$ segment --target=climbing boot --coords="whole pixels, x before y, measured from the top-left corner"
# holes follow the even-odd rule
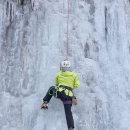
[[[48,104],[49,103],[45,102],[41,105],[41,109],[48,109]]]

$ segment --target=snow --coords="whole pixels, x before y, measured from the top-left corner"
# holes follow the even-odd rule
[[[67,130],[66,120],[64,113],[64,109],[61,101],[53,98],[49,104],[49,109],[46,111],[41,110],[42,99],[50,86],[54,85],[54,79],[56,74],[59,70],[59,64],[64,58],[66,53],[67,35],[67,0],[25,0],[24,6],[20,5],[20,0],[0,0],[0,105],[0,130],[54,130],[58,129]],[[70,3],[69,30],[69,58],[72,62],[73,70],[78,73],[81,84],[78,90],[74,91],[78,99],[78,105],[72,108],[75,122],[75,130],[130,130],[129,119],[130,121],[130,49],[130,22],[130,2],[127,0],[71,0]],[[105,12],[105,8],[108,10]]]

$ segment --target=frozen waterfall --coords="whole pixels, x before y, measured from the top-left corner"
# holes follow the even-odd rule
[[[67,127],[63,107],[61,101],[54,98],[52,100],[49,104],[49,109],[46,111],[41,110],[40,107],[43,97],[50,86],[54,84],[55,73],[59,71],[59,63],[64,59],[66,47],[66,38],[67,32],[66,28],[67,16],[67,0],[0,0],[0,130],[67,130]],[[69,57],[73,65],[73,70],[77,72],[80,78],[81,84],[79,88],[75,92],[79,102],[77,106],[72,109],[74,116],[76,130],[130,130],[130,61],[130,0],[70,0],[69,34]]]

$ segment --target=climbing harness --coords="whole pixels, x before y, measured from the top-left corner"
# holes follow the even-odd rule
[[[62,85],[58,87],[60,87],[65,88],[63,89],[67,89],[71,91],[72,91],[72,88],[67,86]]]
[[[71,88],[67,86],[61,86],[63,85],[60,86],[56,88],[55,87],[55,86],[50,87],[49,91],[49,95],[54,96],[56,99],[57,97],[57,93],[59,88],[63,88],[63,91],[59,92],[62,93],[63,98],[65,96],[66,99],[69,97],[67,95],[65,93],[66,88],[68,91],[69,89],[68,94],[69,96],[69,91],[73,92],[72,91],[72,88]],[[65,100],[62,102],[65,104],[72,104],[72,100],[70,99],[68,100]],[[70,96],[69,99],[70,98],[71,98]]]

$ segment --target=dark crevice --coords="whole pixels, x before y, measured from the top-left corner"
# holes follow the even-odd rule
[[[106,6],[105,8],[105,12],[104,10],[105,18],[105,38],[107,42],[108,29],[107,24],[107,20],[108,10]]]
[[[12,9],[13,11],[12,6],[12,4],[10,4],[10,21],[11,23],[13,17],[12,14]]]
[[[32,2],[32,0],[20,0],[20,5],[24,6],[25,5]]]
[[[24,5],[24,1],[26,0],[21,0],[20,4],[23,6]]]
[[[98,53],[99,51],[98,42],[94,40],[93,39],[94,48],[94,52]]]
[[[6,9],[6,16],[10,15],[8,14],[9,12],[9,2],[7,0]]]
[[[23,7],[22,8],[26,5],[30,5],[31,10],[33,10],[34,6],[35,6],[34,2],[31,1],[33,0],[20,0],[19,4]]]
[[[89,11],[90,15],[93,15],[95,12],[95,6],[93,5],[91,5]]]
[[[87,42],[85,45],[84,52],[84,54],[85,58],[89,58],[90,54],[90,48]]]

